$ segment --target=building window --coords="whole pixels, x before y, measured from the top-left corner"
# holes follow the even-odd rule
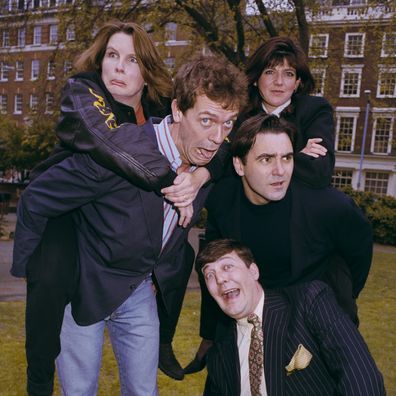
[[[49,62],[48,60],[47,73],[47,79],[51,80],[55,79],[55,62],[51,60]]]
[[[26,38],[26,32],[25,28],[19,28],[17,32],[17,37],[18,45],[19,47],[23,47],[25,46]]]
[[[58,25],[50,25],[49,34],[49,43],[52,44],[57,44],[58,40]]]
[[[347,57],[353,58],[362,57],[364,56],[365,34],[366,33],[346,33],[344,51],[344,56]]]
[[[64,73],[65,75],[69,75],[71,73],[72,69],[72,62],[68,60],[67,60],[65,61],[64,62]]]
[[[8,99],[7,95],[3,94],[1,94],[0,97],[0,113],[3,114],[7,114],[8,100]]]
[[[23,61],[16,61],[15,72],[15,80],[18,81],[23,81],[24,77],[24,65]]]
[[[33,30],[33,45],[39,45],[41,44],[41,40],[42,28],[41,26],[35,26]]]
[[[176,40],[177,28],[177,24],[172,22],[165,24],[165,40],[168,41],[174,41]]]
[[[75,29],[74,25],[69,25],[66,30],[66,41],[74,41],[75,39]]]
[[[54,97],[52,93],[46,93],[45,100],[45,112],[50,114],[53,113],[54,101]]]
[[[7,62],[1,62],[0,65],[0,81],[8,81],[9,77],[9,73],[10,67]]]
[[[37,80],[39,76],[40,68],[40,61],[38,60],[32,60],[31,67],[31,79],[33,80]]]
[[[396,55],[396,32],[391,32],[393,33],[384,33],[382,43],[381,53],[381,57],[395,57]]]
[[[33,5],[31,6],[35,9],[40,7],[41,5],[41,1],[39,0],[33,0],[31,5]]]
[[[387,194],[389,175],[388,173],[380,172],[366,172],[365,179],[365,186],[364,191],[370,192],[383,196]]]
[[[381,116],[374,119],[374,123],[372,139],[371,144],[371,152],[375,154],[390,154],[392,145],[393,126],[394,122],[394,118],[392,117]]]
[[[16,94],[14,100],[14,114],[22,114],[23,106],[23,101],[22,94]]]
[[[9,47],[10,45],[10,35],[8,30],[3,30],[2,35],[2,47]]]
[[[327,57],[328,49],[329,35],[327,34],[317,34],[315,35],[311,35],[310,37],[309,52],[309,57],[316,58],[323,58]]]
[[[337,114],[336,140],[336,150],[340,152],[353,152],[356,128],[357,115],[342,115],[338,116]]]
[[[377,88],[377,98],[391,98],[396,97],[396,68],[389,68],[387,69],[382,69],[379,73],[378,83]]]
[[[319,96],[324,96],[324,90],[326,74],[326,69],[312,69],[312,74],[314,78],[315,84],[315,89],[313,93],[314,95]]]
[[[17,0],[17,6],[18,10],[24,10],[25,8],[25,0]]]
[[[168,57],[166,58],[165,58],[164,62],[167,67],[170,71],[173,71],[175,68],[175,58],[173,57]]]
[[[38,95],[36,94],[31,94],[30,97],[30,110],[33,112],[37,112],[38,106]]]
[[[342,72],[341,84],[340,93],[340,97],[360,97],[360,91],[362,71],[361,67],[355,68],[357,67],[343,67]]]
[[[335,172],[332,177],[332,185],[337,188],[351,187],[352,185],[352,171],[350,170],[335,170]]]

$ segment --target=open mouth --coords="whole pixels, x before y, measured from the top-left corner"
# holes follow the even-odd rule
[[[197,150],[199,155],[205,159],[205,160],[209,160],[213,157],[216,152],[216,150],[209,150],[202,148],[198,148]]]
[[[272,186],[276,188],[279,188],[283,186],[284,182],[285,181],[281,181],[277,182],[271,183],[271,187]]]
[[[222,293],[222,297],[226,300],[230,300],[239,296],[240,292],[240,289],[236,288],[232,288],[234,289],[230,289]]]

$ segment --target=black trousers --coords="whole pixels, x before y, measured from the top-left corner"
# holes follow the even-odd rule
[[[71,301],[78,281],[77,252],[77,246],[74,225],[71,215],[66,215],[49,221],[40,244],[32,256],[27,267],[27,291],[25,325],[26,331],[27,385],[28,394],[32,396],[51,395],[53,391],[53,385],[55,366],[54,362],[60,351],[60,334],[65,306]]]
[[[71,302],[78,283],[77,242],[75,228],[71,213],[49,221],[40,244],[30,259],[27,270],[26,331],[27,381],[27,391],[30,396],[52,395],[55,367],[55,360],[60,352],[60,335],[63,319],[65,306]],[[185,252],[186,267],[184,272],[183,287],[174,290],[178,304],[173,304],[170,313],[166,311],[159,295],[157,299],[160,322],[160,343],[171,343],[175,333],[187,285],[191,272],[194,259],[194,252],[190,244],[186,243]]]
[[[338,304],[350,318],[357,327],[359,325],[358,310],[356,302],[352,294],[352,284],[350,272],[345,262],[340,256],[335,255],[329,259],[327,270],[320,279],[329,285],[334,292]],[[217,324],[219,320],[226,320],[225,315],[211,296],[207,288],[202,274],[199,268],[194,268],[197,272],[201,289],[201,304],[200,327],[200,336],[205,339],[214,341],[215,337]]]

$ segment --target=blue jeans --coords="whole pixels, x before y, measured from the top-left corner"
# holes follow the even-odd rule
[[[56,362],[58,373],[63,395],[68,396],[92,396],[97,394],[98,386],[98,380],[101,363],[105,326],[107,326],[113,349],[118,364],[121,389],[121,395],[130,396],[147,396],[158,395],[157,382],[157,375],[159,344],[159,323],[155,295],[151,279],[147,277],[124,303],[106,319],[89,326],[80,326],[76,324],[71,314],[71,308],[70,303],[66,308],[61,334],[61,352]]]

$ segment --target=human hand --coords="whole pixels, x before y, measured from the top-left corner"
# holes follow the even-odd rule
[[[304,149],[300,150],[307,155],[317,158],[320,156],[324,156],[327,154],[327,150],[324,146],[320,144],[318,144],[324,140],[321,138],[311,138],[313,139],[308,139],[307,143]]]
[[[190,205],[194,200],[200,189],[209,179],[210,175],[206,168],[199,167],[193,172],[183,172],[176,177],[173,185],[162,189],[161,192],[167,200],[173,203],[175,207],[180,208],[186,207]]]
[[[180,207],[179,210],[179,219],[178,223],[180,227],[186,228],[191,221],[193,214],[194,210],[193,209],[193,205],[191,204],[189,205],[184,207]]]

